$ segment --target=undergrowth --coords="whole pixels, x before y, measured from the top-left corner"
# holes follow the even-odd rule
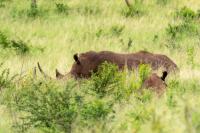
[[[26,55],[32,52],[37,51],[43,52],[44,49],[43,48],[35,47],[29,45],[25,42],[22,40],[18,39],[17,41],[17,39],[13,40],[15,39],[10,39],[6,34],[0,31],[0,49],[6,50],[13,51],[17,54],[22,55]]]
[[[84,82],[80,84],[73,80],[69,80],[64,84],[59,84],[59,82],[49,80],[37,79],[29,75],[28,75],[16,82],[13,82],[7,78],[7,74],[3,74],[7,71],[2,71],[1,86],[6,84],[7,86],[9,81],[13,84],[12,87],[6,87],[4,92],[3,103],[12,109],[12,111],[16,111],[17,116],[15,116],[17,120],[14,126],[16,131],[21,132],[27,132],[28,129],[33,128],[39,128],[46,132],[56,132],[61,131],[68,132],[72,132],[73,130],[74,123],[80,123],[80,125],[91,127],[96,123],[101,123],[103,127],[106,122],[110,122],[110,119],[114,119],[115,117],[114,105],[119,103],[119,101],[128,101],[132,93],[136,94],[139,99],[143,101],[147,97],[144,95],[140,95],[136,88],[131,88],[137,86],[134,79],[128,81],[133,83],[128,89],[124,82],[128,80],[125,72],[118,72],[117,66],[108,63],[104,63],[99,69],[97,73],[93,74],[91,80]],[[144,66],[140,70],[141,80],[143,80],[146,70]],[[83,90],[81,92],[77,91],[78,88]],[[91,96],[91,99],[86,98]]]

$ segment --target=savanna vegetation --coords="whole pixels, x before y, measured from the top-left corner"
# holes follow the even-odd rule
[[[36,0],[13,0],[0,0],[0,133],[13,133],[17,132],[24,133],[77,133],[81,132],[86,133],[170,133],[200,133],[200,128],[200,52],[200,1],[196,0],[130,0],[131,5],[128,7],[124,0]],[[90,79],[80,80],[69,79],[64,81],[46,79],[39,74],[35,75],[35,66],[39,60],[46,72],[55,78],[55,67],[64,73],[69,71],[73,62],[73,54],[92,50],[97,51],[108,50],[117,52],[128,53],[135,52],[141,50],[146,50],[150,52],[164,54],[171,58],[180,68],[180,73],[177,75],[169,75],[166,82],[168,86],[166,91],[163,95],[159,97],[153,92],[147,89],[141,90],[140,88],[144,80],[150,73],[150,68],[145,65],[141,65],[138,71],[129,72],[125,70],[119,73],[116,66],[105,62]]]

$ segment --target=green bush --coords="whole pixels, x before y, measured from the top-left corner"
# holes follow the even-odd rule
[[[14,123],[15,130],[22,132],[26,132],[33,127],[35,129],[41,130],[45,132],[67,132],[80,131],[85,128],[89,131],[98,129],[101,132],[110,131],[108,124],[115,121],[116,115],[116,106],[122,106],[127,103],[130,107],[129,101],[134,108],[128,112],[123,112],[124,110],[120,109],[125,115],[126,113],[127,120],[124,124],[129,123],[135,131],[140,131],[143,125],[149,122],[152,124],[152,130],[160,130],[161,128],[160,118],[154,115],[155,112],[152,110],[156,107],[152,107],[152,100],[154,98],[150,90],[137,91],[141,86],[142,81],[144,81],[149,74],[150,70],[149,66],[144,64],[140,66],[136,77],[135,73],[131,73],[130,71],[126,71],[119,72],[117,66],[106,62],[100,68],[97,73],[93,74],[92,78],[84,82],[76,82],[70,79],[64,84],[57,81],[36,79],[32,79],[32,77],[27,76],[14,84],[11,80],[7,80],[6,76],[2,76],[5,78],[0,78],[0,82],[4,85],[9,85],[4,79],[12,83],[12,86],[6,86],[3,97],[4,103],[9,108],[16,113],[15,114],[14,118],[18,120]],[[181,81],[177,79],[171,79],[168,83],[168,88],[166,94],[166,101],[164,101],[170,109],[176,108],[178,104],[177,98],[181,98],[189,92],[197,94],[200,92],[198,81]],[[194,126],[198,131],[198,119],[191,118],[193,119]],[[165,100],[164,97],[158,100]],[[118,98],[121,100],[119,103]]]
[[[175,40],[184,38],[185,36],[185,38],[189,36],[189,37],[198,36],[199,32],[200,32],[199,28],[200,26],[197,20],[198,20],[198,12],[196,12],[191,9],[187,7],[184,7],[179,10],[175,12],[175,16],[176,18],[180,18],[181,20],[182,21],[178,24],[169,24],[167,28],[166,29],[167,34],[169,35],[170,39],[175,39]]]
[[[81,115],[82,119],[87,120],[85,121],[89,120],[93,122],[102,121],[104,121],[110,112],[112,112],[112,106],[110,105],[107,104],[109,103],[106,103],[101,100],[95,100],[93,101],[92,101],[83,105],[83,108],[81,110]]]
[[[120,38],[119,41],[125,51],[127,51],[131,50],[131,49],[133,45],[133,39],[130,37],[127,39]]]
[[[130,49],[132,47],[133,39],[131,38],[129,38],[127,45],[127,49]]]
[[[5,48],[10,48],[10,41],[6,35],[4,33],[0,31],[0,47]]]
[[[110,94],[115,91],[115,90],[119,84],[121,76],[118,71],[118,66],[105,62],[106,63],[104,63],[99,67],[98,72],[93,74],[91,78],[91,90],[95,92],[99,97],[103,97],[109,94]]]
[[[183,23],[176,25],[171,25],[170,23],[166,29],[167,34],[169,35],[171,39],[175,39],[182,38],[183,35],[188,35],[186,36],[190,35],[188,36],[198,35],[198,25],[194,24],[196,23],[191,23],[183,22]]]
[[[148,76],[149,75],[151,70],[149,66],[144,64],[140,65],[138,75],[139,76],[137,79],[136,74],[137,73],[129,71],[126,67],[125,67],[123,71],[119,72],[118,70],[118,66],[105,62],[99,68],[97,72],[98,73],[93,74],[90,83],[90,90],[92,90],[99,98],[103,98],[107,96],[112,96],[113,99],[111,100],[116,101],[124,99],[128,100],[130,96],[133,92],[137,95],[138,91],[141,87],[141,86],[144,81]],[[138,98],[143,99],[144,101],[150,98],[151,96],[147,93],[144,92],[144,95],[138,95]]]
[[[116,26],[112,26],[110,30],[112,36],[118,36],[116,37],[120,36],[125,28],[125,26],[121,26],[115,25]]]
[[[186,21],[195,20],[193,19],[197,18],[197,13],[191,9],[187,7],[184,7],[180,9],[181,10],[176,12],[176,16],[181,18],[185,20]]]
[[[28,7],[24,9],[20,9],[14,8],[11,10],[11,14],[13,18],[19,18],[17,17],[21,18],[25,18],[32,19],[41,18],[45,16],[46,14],[47,16],[48,10],[43,10],[45,9],[40,8],[34,3],[31,2],[30,5],[29,9]]]
[[[68,5],[66,5],[62,3],[56,3],[56,11],[59,13],[63,13],[67,15],[69,14],[69,9]]]
[[[18,41],[12,40],[11,43],[12,48],[20,54],[24,54],[29,53],[30,49],[30,47],[28,47],[28,45],[24,42],[21,40]]]
[[[12,49],[16,51],[17,53],[22,54],[28,53],[30,49],[26,43],[21,40],[16,40],[18,41],[14,40],[9,40],[7,36],[2,32],[0,30],[0,47],[2,47],[4,49]]]
[[[139,67],[139,78],[141,83],[141,85],[144,81],[149,75],[151,71],[151,67],[150,66],[145,64],[141,64]]]
[[[30,17],[35,17],[39,15],[39,11],[37,7],[38,6],[36,6],[32,4],[31,5],[31,6],[29,10],[27,10],[27,16]]]
[[[18,112],[18,113],[22,113],[25,114],[18,118],[22,121],[19,121],[17,127],[25,132],[31,127],[36,127],[44,129],[48,129],[48,130],[53,132],[58,131],[71,132],[72,124],[76,117],[77,113],[77,106],[74,97],[71,92],[72,90],[76,85],[74,82],[69,82],[63,90],[58,89],[61,88],[53,82],[51,81],[39,81],[33,82],[29,78],[27,82],[26,79],[23,84],[17,91],[13,100],[14,102],[13,106],[15,107]]]
[[[20,55],[26,55],[32,52],[37,52],[35,51],[43,52],[44,50],[44,48],[36,47],[29,46],[27,43],[22,40],[18,39],[18,40],[11,39],[7,37],[7,35],[0,31],[0,48],[7,50],[11,50],[15,52]]]
[[[97,38],[99,38],[103,35],[105,34],[103,30],[103,28],[102,30],[101,28],[97,30],[95,35],[96,35]]]

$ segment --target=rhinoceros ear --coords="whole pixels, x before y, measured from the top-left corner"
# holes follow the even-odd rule
[[[78,54],[74,54],[73,59],[74,57],[74,59],[78,65],[81,64],[78,57]]]
[[[166,77],[167,77],[168,73],[167,71],[166,71],[164,71],[162,77],[161,78],[164,82]]]

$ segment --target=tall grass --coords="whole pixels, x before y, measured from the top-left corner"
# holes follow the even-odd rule
[[[38,0],[37,8],[32,8],[30,0],[17,0],[13,1],[5,0],[0,0],[0,31],[4,31],[0,35],[0,62],[4,62],[4,66],[5,70],[0,71],[0,82],[2,90],[1,94],[9,100],[14,98],[12,103],[7,103],[11,109],[6,108],[4,103],[1,107],[0,113],[3,117],[0,118],[0,132],[15,132],[13,128],[9,128],[14,117],[14,125],[18,127],[18,131],[31,132],[141,132],[175,132],[179,133],[188,132],[199,132],[199,97],[199,81],[200,77],[199,72],[199,52],[200,47],[199,28],[199,12],[200,2],[194,0],[190,1],[184,0],[144,0],[137,3],[132,3],[133,9],[128,9],[124,1],[75,0],[63,1]],[[13,81],[11,77],[22,70],[27,76],[39,60],[48,74],[54,76],[55,67],[64,72],[69,71],[73,62],[73,54],[91,50],[100,51],[103,50],[109,50],[117,52],[134,52],[140,50],[147,50],[152,52],[165,54],[175,61],[180,68],[180,77],[175,77],[169,76],[167,80],[168,88],[165,94],[160,98],[147,90],[141,93],[137,89],[140,84],[138,75],[123,73],[113,73],[116,67],[111,67],[111,69],[102,69],[109,72],[105,74],[98,73],[93,76],[91,80],[78,82],[74,81],[65,83],[64,84],[56,81],[45,81],[42,79],[34,79],[31,76],[17,82]],[[15,53],[29,51],[32,56],[26,54],[22,57]],[[141,81],[148,74],[148,70],[141,72]],[[38,47],[42,52],[38,53]]]

